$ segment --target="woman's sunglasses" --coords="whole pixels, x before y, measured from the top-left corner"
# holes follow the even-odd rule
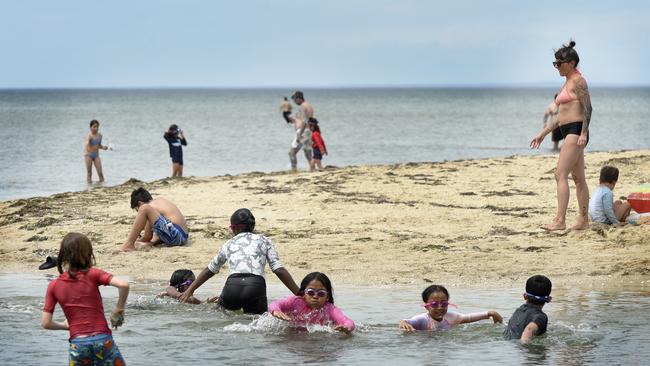
[[[562,64],[569,62],[570,61],[558,60],[557,60],[552,63],[555,68],[559,68]]]
[[[307,288],[304,293],[309,296],[311,297],[315,297],[322,298],[327,296],[328,295],[328,291],[324,289],[318,289]]]

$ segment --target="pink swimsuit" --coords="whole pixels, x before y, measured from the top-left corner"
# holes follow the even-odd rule
[[[272,302],[269,306],[269,313],[279,310],[291,316],[294,322],[304,324],[317,324],[324,325],[331,322],[338,326],[343,326],[352,331],[355,327],[354,322],[349,318],[339,309],[330,302],[326,302],[321,309],[310,309],[304,299],[300,296],[290,296],[290,297]]]
[[[559,106],[559,105],[567,103],[573,101],[577,99],[577,97],[571,95],[566,88],[566,82],[557,96],[555,100],[555,104]],[[576,69],[574,73],[581,75],[580,71]]]

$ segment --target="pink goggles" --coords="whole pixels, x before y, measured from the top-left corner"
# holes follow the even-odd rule
[[[447,301],[432,301],[424,304],[422,305],[426,308],[448,308],[446,307],[451,306],[457,308],[458,308],[458,306],[454,304]]]

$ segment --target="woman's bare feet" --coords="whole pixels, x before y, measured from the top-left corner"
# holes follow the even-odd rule
[[[542,229],[549,231],[553,231],[564,230],[566,229],[566,223],[557,219],[554,219],[551,223],[546,225],[542,226]]]
[[[590,226],[588,218],[582,217],[578,217],[577,221],[575,225],[570,228],[573,230],[585,230],[589,228]]]

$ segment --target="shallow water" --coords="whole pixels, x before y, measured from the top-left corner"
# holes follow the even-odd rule
[[[0,127],[5,141],[0,146],[0,200],[44,195],[87,189],[82,149],[90,120],[98,118],[105,145],[114,144],[114,151],[100,152],[107,186],[120,184],[132,177],[146,182],[170,176],[171,166],[167,145],[161,136],[171,123],[178,123],[186,133],[188,145],[184,150],[185,176],[211,176],[256,171],[275,171],[289,169],[288,150],[294,131],[281,117],[278,107],[287,90],[261,89],[220,90],[216,89],[144,89],[110,90],[0,90]],[[542,128],[542,116],[556,89],[550,88],[410,88],[386,89],[332,89],[306,90],[305,95],[315,108],[330,155],[324,157],[323,164],[340,166],[468,159],[528,154],[550,153],[551,143],[548,137],[540,152],[529,149],[529,141]],[[650,88],[592,88],[594,109],[588,151],[649,148]],[[299,168],[306,169],[305,156],[299,156]]]
[[[645,364],[650,354],[647,345],[650,341],[650,329],[647,315],[650,311],[650,290],[641,284],[632,288],[601,291],[557,288],[553,290],[553,302],[543,308],[550,318],[548,333],[526,346],[502,339],[503,326],[486,321],[460,326],[449,331],[402,334],[397,327],[398,320],[422,312],[419,287],[335,287],[335,303],[357,323],[358,329],[350,337],[326,327],[314,327],[306,331],[290,330],[283,322],[267,316],[255,317],[221,310],[212,305],[185,305],[169,299],[156,298],[164,283],[132,282],[132,291],[128,301],[125,325],[113,334],[129,365],[222,362],[230,364],[291,364],[302,363],[325,364],[333,363],[344,364],[519,364],[551,365],[612,364]],[[43,330],[39,325],[46,285],[53,276],[49,275],[0,275],[0,347],[3,364],[64,364],[67,359],[67,332]],[[495,309],[507,319],[521,303],[521,289],[501,289],[469,290],[449,287],[453,302],[459,305],[460,312]],[[221,282],[212,279],[197,292],[197,297],[202,298],[218,292]],[[105,308],[108,312],[115,305],[117,290],[113,288],[102,288]],[[272,282],[269,286],[269,299],[276,299],[288,295],[287,290]],[[55,320],[62,320],[63,314],[57,305]]]

